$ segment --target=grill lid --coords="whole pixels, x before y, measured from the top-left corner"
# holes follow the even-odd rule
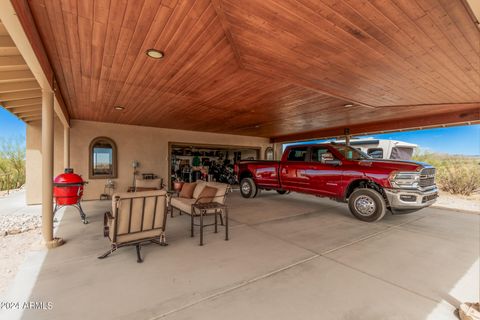
[[[68,168],[64,170],[67,173],[63,173],[54,178],[54,185],[57,186],[65,186],[82,185],[85,183],[82,178],[82,177],[74,173],[73,174],[73,169]]]

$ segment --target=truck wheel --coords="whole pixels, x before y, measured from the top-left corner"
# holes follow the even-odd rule
[[[283,195],[287,193],[287,191],[285,190],[276,190],[277,193],[281,195]]]
[[[252,178],[243,178],[240,184],[240,189],[241,195],[245,198],[253,198],[257,196],[258,190],[257,185],[256,187],[255,183]]]
[[[358,188],[352,193],[349,198],[349,208],[352,214],[358,219],[362,221],[369,222],[374,222],[382,219],[386,212],[386,205],[385,201],[383,197],[380,193],[375,190],[366,188]]]

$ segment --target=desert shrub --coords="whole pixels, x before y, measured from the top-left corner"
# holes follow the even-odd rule
[[[414,160],[428,163],[436,167],[436,180],[437,184],[441,190],[454,194],[459,194],[468,196],[476,191],[480,190],[480,159],[472,157],[454,156],[420,151],[415,154],[413,158]]]
[[[4,139],[0,141],[0,190],[7,190],[21,187],[25,182],[26,177],[25,174],[25,151],[24,138],[19,137],[19,138]]]

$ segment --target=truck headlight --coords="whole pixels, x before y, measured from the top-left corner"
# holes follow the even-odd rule
[[[389,180],[392,186],[396,188],[417,188],[420,178],[420,173],[416,172],[395,172],[390,175]]]

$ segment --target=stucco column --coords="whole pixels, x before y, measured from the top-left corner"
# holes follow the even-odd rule
[[[70,168],[70,129],[68,126],[64,126],[64,168]]]
[[[53,91],[47,90],[42,90],[42,232],[47,248],[53,248],[63,244],[63,240],[58,238],[53,238],[53,169],[54,147],[54,95]]]

